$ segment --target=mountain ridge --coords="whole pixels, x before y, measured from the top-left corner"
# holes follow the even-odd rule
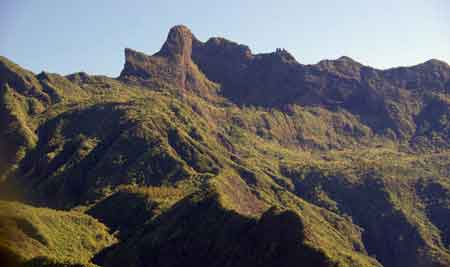
[[[186,26],[175,26],[169,33],[168,39],[164,44],[161,51],[150,57],[139,53],[139,58],[145,58],[150,61],[161,57],[183,59],[174,62],[178,66],[185,64],[198,67],[199,72],[186,70],[179,71],[178,68],[169,72],[181,72],[179,87],[186,88],[186,79],[191,82],[191,87],[202,88],[197,93],[205,97],[214,98],[218,92],[206,86],[211,81],[218,84],[220,91],[219,95],[239,105],[251,105],[284,109],[287,105],[294,104],[305,106],[320,106],[330,109],[343,108],[360,118],[376,132],[391,130],[394,138],[408,142],[416,133],[414,118],[419,111],[418,105],[426,105],[427,94],[438,93],[448,94],[450,90],[450,67],[446,63],[436,60],[432,60],[410,67],[401,67],[384,70],[378,70],[361,64],[348,57],[342,57],[336,60],[324,60],[315,65],[302,65],[287,51],[280,49],[272,53],[254,55],[248,47],[220,38],[210,38],[206,43],[200,42]],[[147,67],[143,63],[135,70],[129,70],[133,59],[126,56],[126,63],[119,79],[123,79],[125,72],[148,81],[152,80],[150,73],[154,67]],[[377,119],[370,114],[374,113],[382,114]],[[160,79],[164,75],[159,71],[156,76]],[[149,65],[158,66],[157,62]],[[171,75],[169,80],[174,80]]]
[[[69,214],[83,212],[114,232],[119,242],[95,254],[84,255],[93,263],[107,267],[122,265],[141,266],[184,266],[195,263],[199,266],[266,266],[270,263],[291,266],[303,261],[307,266],[327,266],[444,267],[450,264],[449,230],[450,176],[450,99],[448,89],[448,66],[434,60],[408,68],[397,68],[381,71],[362,65],[346,57],[313,65],[302,65],[287,51],[279,49],[272,53],[253,55],[248,47],[220,38],[213,38],[201,43],[184,25],[171,29],[160,51],[151,56],[126,48],[124,69],[118,78],[78,73],[65,76],[45,72],[35,75],[4,58],[0,58],[0,147],[6,154],[0,156],[1,196],[20,200],[31,205],[64,210]],[[131,214],[137,215],[127,221],[123,217]],[[257,260],[264,251],[265,261]]]

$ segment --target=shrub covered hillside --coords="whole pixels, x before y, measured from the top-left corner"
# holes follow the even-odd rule
[[[8,259],[10,265],[14,262],[18,265],[33,266],[57,264],[65,265],[69,266],[74,265],[90,265],[91,258],[97,253],[103,249],[115,243],[116,239],[108,233],[108,228],[90,216],[77,212],[57,211],[45,208],[34,208],[20,203],[0,201],[0,252],[2,256],[2,261]]]
[[[3,201],[0,206],[2,251],[22,264],[49,265],[61,262],[68,264],[94,264],[105,267],[126,266],[144,267],[207,266],[324,266],[450,267],[450,68],[447,63],[433,59],[417,66],[380,70],[365,66],[347,57],[322,61],[315,65],[302,65],[283,49],[267,54],[253,54],[248,47],[218,37],[201,43],[185,26],[175,26],[160,51],[151,56],[126,48],[124,69],[118,78],[77,73],[66,76],[44,72],[36,75],[4,58],[0,58],[0,188]]]

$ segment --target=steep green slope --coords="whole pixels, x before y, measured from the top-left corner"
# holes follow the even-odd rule
[[[166,212],[152,220],[125,242],[111,249],[97,259],[99,263],[108,266],[217,266],[294,266],[297,262],[309,266],[379,266],[377,262],[366,255],[359,237],[359,229],[350,225],[346,220],[315,208],[300,200],[293,200],[292,208],[298,211],[281,210],[273,208],[258,217],[243,214],[242,210],[257,211],[258,199],[245,200],[231,197],[219,188],[210,188],[183,199]],[[225,181],[217,180],[217,186],[222,186]],[[336,229],[337,224],[340,228]]]
[[[354,152],[339,153],[327,161],[322,161],[318,164],[304,164],[296,166],[282,165],[282,172],[291,177],[294,184],[296,194],[308,201],[333,211],[339,214],[348,214],[353,218],[353,222],[365,229],[363,239],[369,254],[376,254],[378,260],[388,266],[396,266],[422,264],[418,266],[445,266],[450,264],[447,229],[448,223],[442,224],[450,214],[448,207],[448,195],[445,191],[446,178],[435,175],[439,168],[429,170],[424,158],[407,155],[402,155],[397,152],[382,151],[363,151],[372,154],[364,159],[358,158],[358,154]],[[424,195],[422,187],[429,188],[430,182],[442,191],[431,195],[445,202],[436,205],[435,209],[439,210],[441,224],[437,224],[431,216],[428,201]],[[351,161],[341,159],[342,154],[351,158]],[[450,163],[447,154],[446,167]]]
[[[88,264],[91,258],[102,249],[111,245],[115,242],[115,238],[108,233],[108,229],[102,224],[93,218],[82,213],[57,211],[44,208],[36,208],[15,202],[10,202],[0,201],[0,246],[2,251],[9,251],[8,254],[14,254],[21,261],[28,261],[24,265],[40,262],[55,262],[71,264]]]

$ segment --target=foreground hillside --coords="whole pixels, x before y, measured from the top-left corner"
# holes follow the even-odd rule
[[[4,58],[0,58],[0,160],[1,195],[5,198],[51,209],[41,209],[5,202],[1,208],[33,210],[34,216],[44,216],[48,213],[63,214],[58,208],[96,222],[107,240],[87,252],[74,246],[72,255],[85,255],[83,259],[105,267],[114,266],[329,266],[442,267],[450,265],[450,66],[435,59],[416,66],[382,70],[370,68],[345,57],[312,65],[301,65],[285,50],[255,55],[245,46],[220,38],[213,38],[204,43],[196,39],[185,26],[172,28],[161,50],[152,57],[126,48],[124,69],[117,79],[80,73],[64,76],[44,72],[36,75]],[[70,239],[73,233],[59,224],[57,215],[45,217],[44,224],[50,223],[58,239]],[[65,256],[64,244],[55,242],[53,249],[43,247],[32,256]],[[28,235],[23,246],[32,246],[39,238]],[[110,237],[104,223],[119,241],[114,244]],[[8,249],[17,253],[10,241]],[[5,227],[17,227],[7,223]]]
[[[68,266],[84,264],[88,264],[91,258],[102,249],[111,245],[115,242],[115,238],[109,234],[106,227],[90,216],[75,212],[65,212],[42,208],[33,208],[29,206],[17,203],[0,201],[0,250],[2,257],[2,266],[8,266],[7,263],[13,265],[22,263],[26,266],[36,266],[54,263],[65,264]],[[9,262],[4,262],[7,258]]]

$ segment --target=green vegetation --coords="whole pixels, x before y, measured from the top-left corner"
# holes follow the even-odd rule
[[[83,265],[88,264],[91,258],[102,249],[113,244],[117,240],[109,234],[107,228],[95,219],[87,215],[77,212],[71,212],[57,211],[45,208],[36,208],[15,202],[10,202],[0,201],[0,248],[8,248],[9,253],[15,255],[24,262],[25,266],[55,266],[61,263],[67,264],[67,266]]]
[[[48,208],[36,208],[15,202],[0,202],[1,252],[14,262],[28,266],[74,266],[96,264],[103,266],[291,266],[300,262],[310,266],[330,266],[441,267],[450,265],[450,131],[450,101],[445,82],[434,82],[431,72],[448,73],[447,66],[431,62],[407,69],[373,70],[347,58],[319,63],[316,67],[299,65],[286,51],[254,56],[247,48],[219,38],[201,44],[184,26],[173,29],[163,49],[153,57],[127,49],[125,67],[118,79],[77,73],[65,77],[49,73],[33,74],[0,57],[0,180],[1,198],[16,199]],[[301,82],[302,95],[290,90]],[[282,86],[277,96],[272,90],[275,85]],[[405,81],[404,71],[413,82]],[[211,62],[217,55],[221,60]],[[220,50],[223,54],[208,53]]]

